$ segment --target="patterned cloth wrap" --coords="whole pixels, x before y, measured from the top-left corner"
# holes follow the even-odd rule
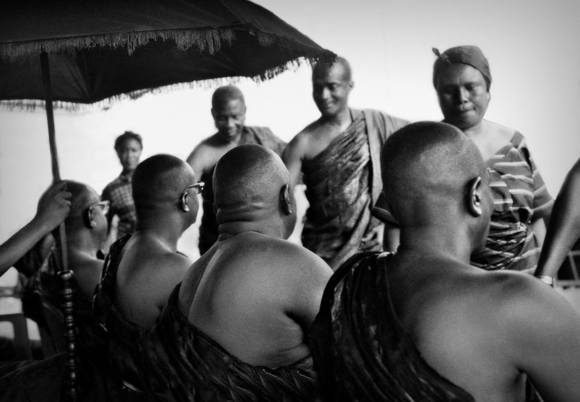
[[[264,401],[305,402],[318,400],[318,388],[315,374],[312,367],[312,358],[309,356],[291,365],[274,369],[247,364],[230,354],[211,338],[193,325],[178,311],[178,297],[180,284],[172,293],[158,321],[149,335],[146,349],[149,359],[147,371],[165,379],[175,401],[226,401],[237,402]]]
[[[380,152],[383,144],[393,132],[407,124],[405,121],[374,110],[366,110],[362,111],[350,109],[353,123],[321,152],[311,160],[302,162],[303,181],[306,186],[306,196],[310,205],[306,213],[302,239],[303,245],[325,260],[334,271],[352,255],[358,251],[363,239],[382,223],[370,214],[382,187],[380,168]],[[382,245],[377,244],[376,250],[382,249]]]
[[[202,193],[203,205],[203,214],[200,227],[199,246],[200,254],[204,254],[217,241],[218,235],[218,226],[213,207],[214,200],[213,187],[213,178],[214,166],[202,175],[200,179],[206,184]],[[241,139],[239,145],[248,144],[256,144],[261,145],[275,152],[281,156],[287,144],[279,138],[267,127],[256,127],[244,126]]]
[[[422,357],[411,337],[398,318],[391,300],[388,278],[388,253],[366,252],[356,254],[337,270],[326,286],[321,303],[321,309],[310,330],[310,338],[315,367],[318,373],[324,400],[336,402],[349,401],[372,402],[474,402],[473,397],[466,391],[455,385],[435,371]],[[540,401],[539,397],[528,382],[526,402]]]
[[[112,372],[108,364],[107,353],[107,335],[96,321],[92,311],[92,299],[85,296],[74,278],[70,282],[73,292],[75,335],[75,348],[77,364],[77,387],[81,401],[92,402],[118,401],[119,397]],[[60,401],[66,390],[68,373],[66,366],[68,356],[66,352],[41,361],[25,362],[15,371],[0,379],[1,401]],[[60,268],[55,253],[51,253],[41,268],[28,282],[23,299],[23,307],[28,315],[41,325],[47,326],[40,308],[40,302],[36,292],[40,293],[46,300],[60,310],[62,298],[60,293],[62,285],[58,273]]]
[[[492,215],[489,234],[484,250],[472,256],[472,265],[489,270],[506,269],[524,271],[533,273],[537,265],[541,250],[531,226],[534,221],[549,216],[554,201],[548,192],[544,182],[530,154],[523,135],[516,131],[509,144],[504,146],[493,156],[486,163],[491,175],[490,185],[494,200],[494,211]]]
[[[102,279],[94,298],[94,315],[99,324],[106,329],[109,339],[107,354],[111,370],[115,372],[116,389],[121,390],[122,400],[131,401],[146,401],[165,400],[168,390],[164,388],[163,381],[149,375],[143,375],[143,369],[147,364],[147,351],[144,345],[148,330],[137,325],[125,319],[115,305],[115,293],[117,272],[123,253],[123,249],[131,236],[126,235],[112,244],[104,266]]]

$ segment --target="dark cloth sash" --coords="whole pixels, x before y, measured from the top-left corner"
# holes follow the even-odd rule
[[[390,296],[383,254],[369,252],[356,254],[337,270],[326,287],[321,304],[321,309],[310,330],[312,352],[324,395],[328,401],[399,401],[444,402],[475,401],[468,393],[441,376],[423,360],[410,335],[406,332],[395,313]]]
[[[167,380],[166,387],[171,390],[173,398],[178,401],[218,401],[225,400],[234,402],[243,401],[309,401],[316,400],[317,390],[315,375],[312,368],[312,359],[308,357],[290,366],[273,369],[247,364],[230,354],[211,338],[193,325],[178,310],[178,297],[180,284],[174,290],[158,321],[152,329],[148,339],[146,351],[150,360],[146,370],[155,370]]]
[[[306,220],[302,235],[303,245],[324,259],[334,270],[359,248],[361,240],[368,232],[381,223],[371,216],[372,190],[372,175],[371,158],[366,121],[362,112],[353,110],[353,122],[350,127],[331,142],[327,148],[310,161],[304,161],[302,166],[303,178],[306,187],[306,196],[310,205],[306,213]]]

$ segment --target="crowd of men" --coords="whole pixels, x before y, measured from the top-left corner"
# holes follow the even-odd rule
[[[90,186],[70,181],[53,185],[41,198],[35,219],[0,247],[0,274],[14,264],[29,275],[29,287],[57,305],[55,253],[43,245],[47,263],[35,272],[29,259],[17,261],[64,220],[71,269],[74,273],[75,311],[83,314],[77,326],[78,389],[81,401],[127,400],[146,401],[577,401],[580,397],[580,316],[551,286],[560,262],[580,235],[580,210],[576,201],[580,190],[580,162],[572,169],[554,205],[521,133],[483,118],[490,100],[491,74],[487,59],[476,46],[459,46],[435,55],[433,82],[444,118],[443,122],[409,122],[375,110],[356,110],[347,105],[353,84],[351,67],[345,58],[315,65],[312,76],[313,98],[321,116],[286,144],[265,127],[246,127],[244,94],[234,86],[219,87],[213,95],[211,112],[218,132],[201,142],[186,160],[161,153],[138,163],[143,145],[140,135],[126,131],[114,144],[124,171],[99,196]],[[0,366],[0,401],[59,400],[64,391],[66,358],[58,354],[50,359]],[[199,242],[201,257],[194,262],[179,252],[176,245],[183,232],[197,220],[200,194],[203,204]],[[296,226],[295,186],[304,183],[308,202],[301,245],[287,241]],[[115,214],[119,219],[117,232],[108,230]]]

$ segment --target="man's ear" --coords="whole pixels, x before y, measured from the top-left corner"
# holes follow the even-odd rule
[[[188,205],[188,195],[187,191],[182,195],[180,204],[181,208],[184,212],[189,212],[190,210],[190,209]]]
[[[469,213],[476,217],[482,216],[481,195],[481,185],[482,179],[479,175],[478,177],[473,179],[469,181],[468,185],[468,189],[465,200]]]
[[[288,215],[291,215],[293,212],[292,208],[292,204],[290,196],[290,187],[287,183],[281,187],[280,192],[280,199],[279,201],[283,211]]]
[[[92,228],[96,227],[96,223],[93,218],[93,211],[92,207],[89,207],[86,212],[85,219],[85,225],[88,227]]]

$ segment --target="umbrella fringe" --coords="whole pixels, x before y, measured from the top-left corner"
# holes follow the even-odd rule
[[[53,108],[68,111],[91,110],[99,109],[108,110],[115,102],[126,100],[134,100],[139,98],[146,94],[152,94],[169,93],[176,90],[199,88],[206,90],[229,84],[236,84],[242,81],[249,80],[259,83],[266,81],[288,70],[295,71],[304,64],[312,65],[315,59],[302,57],[289,61],[282,65],[274,67],[252,77],[227,77],[196,81],[184,83],[179,83],[152,89],[140,90],[117,95],[111,97],[103,100],[92,103],[81,103],[62,101],[53,101]],[[45,108],[45,101],[41,100],[20,99],[18,100],[0,100],[0,109],[32,111]]]
[[[10,62],[14,61],[20,57],[38,54],[44,51],[48,53],[66,53],[73,54],[78,50],[100,46],[108,46],[113,48],[126,47],[128,54],[132,55],[135,50],[153,40],[175,40],[178,50],[186,50],[193,46],[200,51],[207,51],[212,54],[220,50],[223,42],[231,43],[235,38],[235,34],[232,28],[208,29],[193,30],[189,29],[173,30],[165,30],[138,32],[139,31],[75,37],[59,38],[45,40],[15,43],[6,43],[0,44],[0,58]]]
[[[185,50],[195,46],[201,53],[206,51],[212,54],[219,51],[224,43],[231,45],[236,38],[235,31],[242,30],[256,36],[258,43],[263,46],[270,46],[277,42],[283,48],[291,53],[295,50],[304,50],[304,46],[293,41],[288,38],[256,29],[249,24],[242,24],[233,27],[217,29],[183,29],[137,32],[139,31],[63,38],[15,43],[0,43],[0,61],[13,62],[19,58],[43,52],[75,54],[76,51],[97,46],[108,46],[113,48],[126,47],[128,54],[132,55],[137,48],[155,40],[174,40],[179,50]],[[312,49],[312,55],[315,57],[321,54],[320,49]]]

